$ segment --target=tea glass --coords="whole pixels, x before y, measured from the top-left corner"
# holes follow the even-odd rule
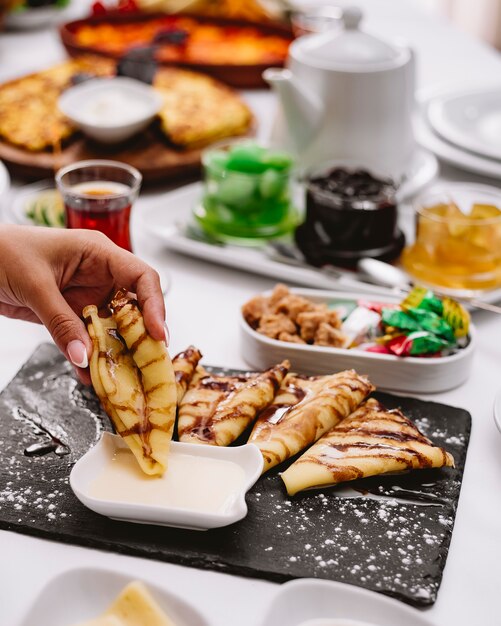
[[[501,286],[501,193],[494,188],[478,185],[451,184],[447,190],[427,194],[418,200],[415,207],[416,242],[404,250],[402,262],[406,270],[415,278],[424,283],[460,292],[491,289]]]
[[[120,162],[101,160],[88,160],[74,163],[59,170],[56,175],[56,184],[63,198],[66,216],[66,224],[68,228],[80,228],[100,231],[109,237],[114,243],[127,250],[132,251],[130,232],[130,215],[132,206],[138,195],[142,180],[142,176],[138,170],[131,166]]]

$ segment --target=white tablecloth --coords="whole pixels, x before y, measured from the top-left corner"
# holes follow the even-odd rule
[[[473,373],[467,384],[450,392],[433,396],[434,400],[469,409],[473,418],[472,434],[451,547],[438,600],[427,612],[428,618],[438,626],[501,625],[501,611],[499,607],[501,544],[499,536],[501,509],[501,435],[496,431],[492,417],[493,398],[501,386],[501,323],[493,314],[475,313],[474,320],[478,327],[478,348]],[[78,566],[109,567],[161,583],[202,609],[213,626],[255,626],[278,587],[274,584],[60,544],[3,531],[0,535],[0,624],[14,626],[35,595],[49,579],[63,570]],[[134,242],[137,253],[158,268],[168,269],[174,282],[166,300],[173,353],[192,342],[201,348],[207,363],[239,367],[245,366],[238,344],[238,307],[250,296],[272,286],[272,281],[167,253],[162,246],[134,228]],[[417,51],[419,87],[427,87],[485,82],[499,83],[501,59],[497,53],[437,19],[432,20],[404,0],[359,0],[366,10],[368,28],[386,37],[403,36]],[[0,33],[0,81],[47,66],[65,57],[54,29],[32,33]],[[47,340],[49,336],[42,327],[0,318],[0,389],[8,382],[39,342]],[[260,122],[260,136],[266,136],[272,123],[274,99],[270,92],[245,93]],[[164,202],[160,192],[143,194],[135,209],[137,214],[150,202]],[[445,167],[441,174],[447,178],[475,179],[470,175]]]

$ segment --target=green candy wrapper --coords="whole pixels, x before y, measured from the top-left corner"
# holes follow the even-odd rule
[[[434,312],[427,310],[413,307],[403,311],[387,309],[382,309],[382,319],[385,324],[408,332],[426,331],[444,339],[448,344],[455,345],[455,339],[454,331],[447,322]]]
[[[417,321],[422,329],[444,338],[449,342],[453,344],[455,343],[455,338],[454,331],[451,327],[442,317],[431,311],[419,308],[410,308],[407,312],[411,317]]]
[[[457,338],[462,337],[467,335],[469,330],[470,316],[467,310],[461,304],[450,298],[446,297],[442,299],[437,296],[427,288],[416,286],[412,290],[402,302],[401,306],[404,311],[408,311],[412,309],[420,309],[432,312],[444,319],[454,332]]]

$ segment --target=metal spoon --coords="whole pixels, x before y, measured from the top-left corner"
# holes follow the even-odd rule
[[[378,260],[369,258],[362,258],[358,264],[358,270],[376,283],[388,287],[392,287],[404,292],[410,291],[415,284],[405,272],[396,267]],[[497,314],[501,314],[501,307],[490,304],[482,301],[473,296],[464,296],[458,297],[454,295],[454,299],[475,308],[489,311]],[[451,296],[446,291],[439,288],[433,287],[433,292],[440,296]]]

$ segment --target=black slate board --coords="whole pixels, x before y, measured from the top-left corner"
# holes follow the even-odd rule
[[[0,528],[66,542],[240,575],[262,578],[279,582],[298,577],[318,577],[350,583],[381,592],[417,606],[430,605],[435,601],[448,551],[460,489],[472,419],[467,411],[434,403],[380,393],[374,394],[389,407],[399,406],[425,434],[454,454],[457,469],[427,470],[359,481],[342,488],[308,492],[292,499],[287,498],[276,470],[258,481],[248,496],[249,513],[246,519],[227,528],[204,532],[188,531],[113,521],[87,510],[73,495],[68,482],[69,471],[76,460],[97,441],[102,431],[111,428],[91,390],[83,387],[73,377],[71,368],[52,345],[42,344],[0,396]],[[23,451],[33,443],[56,441],[47,455],[27,457]]]

